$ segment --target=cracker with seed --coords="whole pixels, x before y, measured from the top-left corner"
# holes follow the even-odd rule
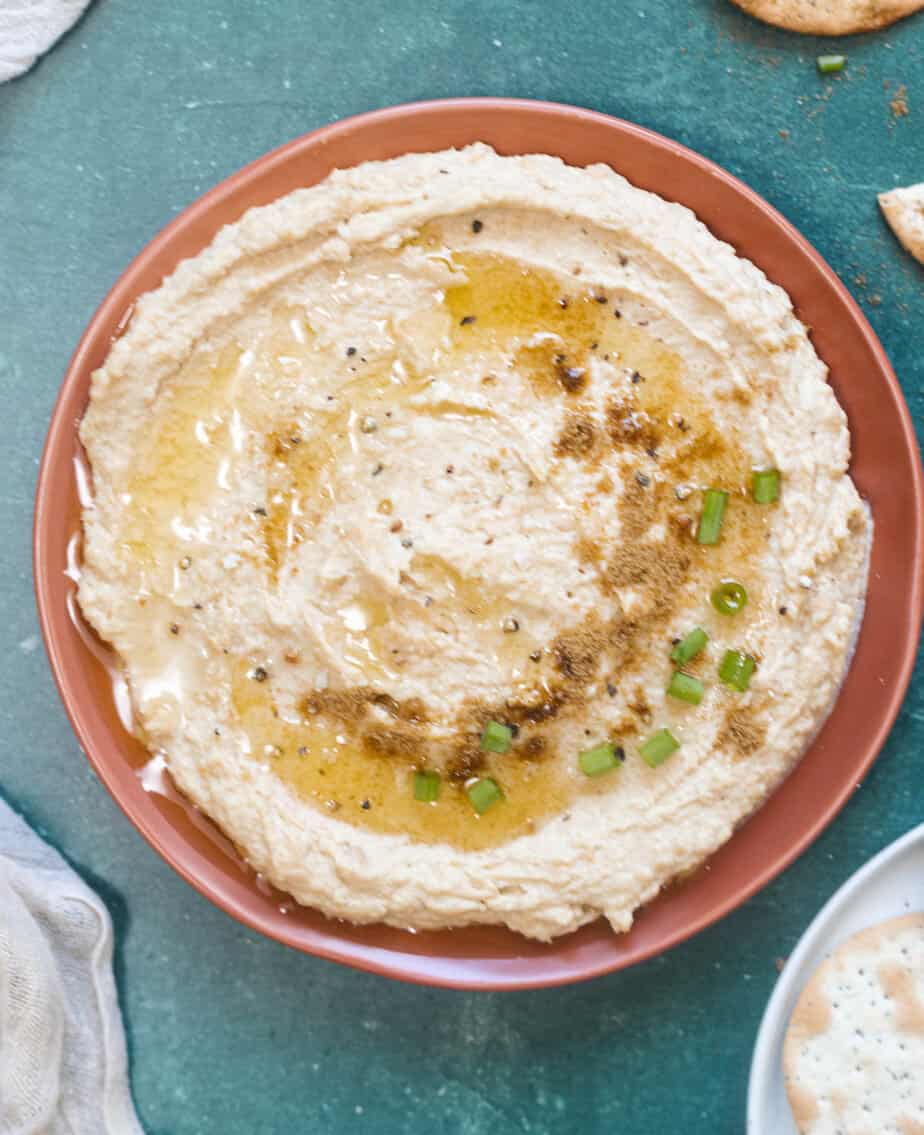
[[[901,243],[919,262],[924,263],[924,182],[912,186],[895,189],[878,195],[879,204],[891,228]]]
[[[743,10],[758,19],[788,30],[815,35],[844,35],[870,31],[889,25],[924,8],[924,0],[732,0]]]
[[[786,1090],[800,1135],[861,1135],[924,1135],[924,912],[894,919],[862,931],[844,942],[816,971],[798,1000],[785,1037],[783,1059]]]

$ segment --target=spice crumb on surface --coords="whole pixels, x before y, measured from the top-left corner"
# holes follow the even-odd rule
[[[890,108],[893,119],[898,119],[903,118],[909,115],[910,111],[907,94],[907,89],[906,85],[902,84],[897,89],[890,101]]]

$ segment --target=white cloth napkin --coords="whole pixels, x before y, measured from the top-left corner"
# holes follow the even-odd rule
[[[112,926],[105,906],[56,853],[0,800],[0,1135],[143,1135],[130,1098],[124,1035],[112,970]]]
[[[40,55],[44,53],[76,22],[91,0],[0,0],[0,82],[16,77],[29,69]]]

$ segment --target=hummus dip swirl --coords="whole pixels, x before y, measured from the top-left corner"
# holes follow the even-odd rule
[[[301,902],[340,918],[424,929],[493,922],[545,940],[604,914],[617,932],[629,928],[635,909],[719,847],[792,768],[827,714],[845,671],[866,585],[870,520],[850,478],[847,422],[789,297],[682,207],[636,188],[608,167],[572,168],[548,156],[504,157],[481,145],[361,165],[246,214],[138,303],[129,326],[95,375],[81,435],[93,473],[78,599],[87,618],[120,657],[139,735],[193,802],[213,818],[256,869]]]

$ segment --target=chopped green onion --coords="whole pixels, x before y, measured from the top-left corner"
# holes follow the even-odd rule
[[[414,800],[427,803],[434,802],[438,799],[440,788],[440,774],[434,771],[425,770],[414,772]]]
[[[679,671],[675,671],[667,689],[668,695],[695,705],[699,705],[704,695],[705,689],[703,684],[699,679],[685,674]]]
[[[696,627],[686,635],[680,642],[676,644],[670,655],[672,661],[683,666],[703,650],[708,641],[708,634],[700,627]]]
[[[466,792],[473,807],[478,814],[483,814],[495,804],[503,799],[503,793],[495,781],[490,778],[482,778],[467,786]]]
[[[711,601],[714,608],[721,613],[727,615],[733,615],[738,613],[746,606],[748,599],[746,590],[740,582],[732,579],[726,579],[721,581],[711,593]]]
[[[842,71],[846,64],[848,58],[844,55],[823,55],[818,57],[816,61],[819,72],[824,73],[832,73]]]
[[[662,728],[654,733],[640,748],[639,752],[643,760],[653,769],[666,761],[681,745],[668,728]]]
[[[594,777],[602,775],[616,768],[624,758],[624,753],[622,749],[617,749],[614,743],[608,742],[596,746],[579,754],[579,765],[582,772],[589,777]]]
[[[483,751],[499,753],[506,753],[511,746],[513,735],[512,728],[491,719],[484,727],[480,741],[480,746]]]
[[[705,545],[714,545],[718,543],[722,522],[728,499],[728,493],[720,490],[709,489],[704,493],[703,502],[703,508],[698,527],[696,538],[698,543]]]
[[[756,663],[753,658],[738,651],[728,650],[724,656],[718,670],[719,677],[723,683],[741,692],[745,692],[748,688],[750,680],[756,668]]]
[[[776,502],[779,498],[780,482],[780,471],[775,469],[753,471],[751,487],[753,499],[759,504],[768,504]]]

